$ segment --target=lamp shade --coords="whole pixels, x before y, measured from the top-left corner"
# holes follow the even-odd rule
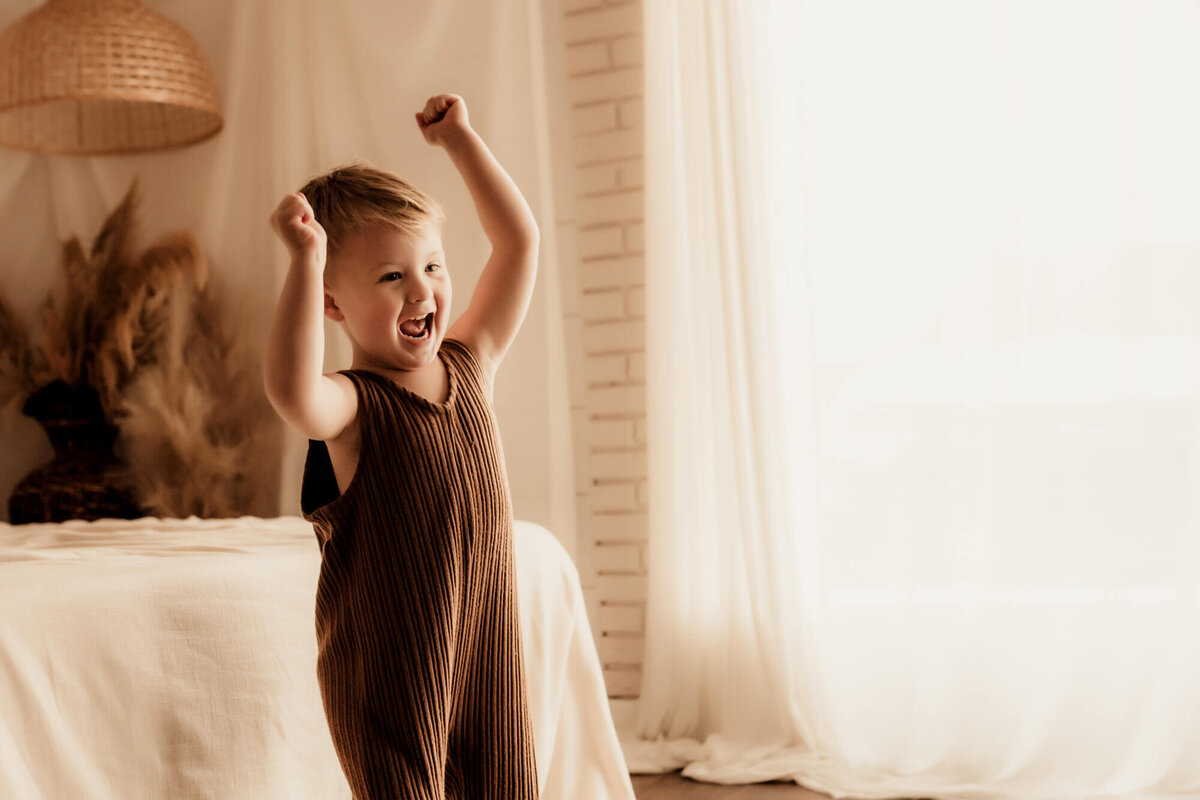
[[[199,46],[178,24],[132,0],[50,0],[0,33],[0,146],[49,153],[82,154],[126,153],[177,147],[205,140],[221,130],[223,121],[215,80]]]

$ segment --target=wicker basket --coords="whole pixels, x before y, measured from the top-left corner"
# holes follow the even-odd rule
[[[23,17],[0,34],[0,146],[51,153],[88,154],[123,153],[178,147],[206,139],[221,131],[223,120],[214,77],[197,43],[177,24],[133,0],[52,0]]]

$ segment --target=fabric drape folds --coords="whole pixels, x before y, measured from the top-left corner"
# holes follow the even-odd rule
[[[644,5],[646,53],[646,301],[650,544],[645,658],[637,737],[623,742],[632,772],[682,770],[687,777],[722,784],[787,778],[837,797],[1047,799],[1200,797],[1200,418],[1200,72],[1200,8],[1188,2],[823,2],[664,0]]]

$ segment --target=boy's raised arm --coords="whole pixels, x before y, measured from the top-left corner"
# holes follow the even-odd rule
[[[472,129],[466,119],[464,109],[464,117],[459,126],[442,131],[435,142],[443,147],[460,173],[474,201],[481,224],[489,241],[495,249],[514,249],[526,247],[537,242],[540,234],[535,217],[517,186],[493,155],[480,135]]]
[[[423,111],[416,114],[417,122],[427,142],[443,147],[460,173],[474,201],[480,221],[494,250],[477,284],[468,307],[453,327],[455,335],[469,342],[493,372],[514,339],[525,316],[535,285],[540,234],[533,214],[515,183],[498,162],[479,135],[470,127],[465,102],[458,95],[444,94],[430,98]]]
[[[334,439],[352,421],[357,410],[357,395],[352,389],[322,374],[324,354],[324,272],[326,257],[326,236],[303,195],[294,193],[285,197],[270,219],[270,223],[290,251],[291,261],[269,332],[264,364],[264,388],[271,403],[283,419],[310,439]]]

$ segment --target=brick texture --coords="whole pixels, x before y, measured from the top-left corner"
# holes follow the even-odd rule
[[[577,319],[569,319],[572,373],[583,376],[581,396],[572,399],[577,445],[583,450],[576,462],[583,469],[579,482],[580,573],[610,698],[636,698],[640,691],[647,571],[647,503],[644,348],[643,36],[641,3],[615,0],[560,0],[561,85],[565,87],[575,238],[572,263],[563,263],[563,270],[573,270],[579,295],[571,306],[578,309]]]

